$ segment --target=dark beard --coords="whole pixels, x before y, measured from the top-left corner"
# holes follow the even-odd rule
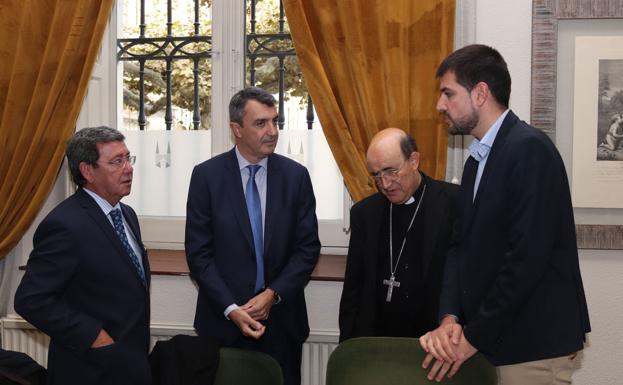
[[[474,128],[478,125],[479,118],[475,113],[468,117],[468,118],[457,122],[452,119],[447,115],[445,115],[450,122],[448,129],[449,134],[454,135],[469,135]]]

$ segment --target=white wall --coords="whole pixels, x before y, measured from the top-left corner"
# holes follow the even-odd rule
[[[530,113],[530,87],[531,65],[531,15],[532,5],[530,0],[477,0],[476,5],[476,35],[474,43],[486,44],[495,47],[500,52],[507,62],[512,79],[512,88],[510,106],[516,114],[524,120],[529,121]]]
[[[621,319],[623,312],[623,254],[621,250],[581,250],[580,255],[581,269],[586,292],[591,322],[592,331],[588,336],[588,342],[584,352],[584,357],[581,368],[575,373],[575,385],[609,385],[622,383],[623,373],[623,366],[620,362],[620,358],[623,357],[623,331],[621,327]]]

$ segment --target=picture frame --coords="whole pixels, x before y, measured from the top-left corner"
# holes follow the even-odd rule
[[[623,22],[619,21],[621,27],[611,31],[615,35],[604,35],[604,31],[596,27],[597,35],[588,35],[583,31],[579,33],[576,28],[559,28],[558,83],[557,119],[559,127],[573,126],[571,186],[573,204],[576,209],[602,209],[623,219],[623,147]],[[568,29],[573,38],[573,48],[565,55],[565,34]],[[574,61],[573,71],[566,69],[559,61]],[[563,111],[573,112],[573,124],[565,123],[569,116],[564,116]],[[569,81],[564,80],[565,72],[573,72],[574,79]],[[563,101],[570,96],[573,101],[573,106],[567,106]],[[567,83],[574,91],[566,90],[563,83]],[[557,142],[561,142],[561,135],[557,135]]]
[[[558,39],[558,24],[560,20],[587,19],[597,20],[623,18],[623,0],[533,0],[532,21],[532,72],[531,103],[531,124],[545,132],[556,144],[556,106]],[[623,249],[623,225],[619,224],[576,224],[578,248],[583,249],[600,249],[619,250]]]

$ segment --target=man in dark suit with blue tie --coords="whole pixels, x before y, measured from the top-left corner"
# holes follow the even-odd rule
[[[133,209],[119,201],[131,191],[134,157],[130,155],[121,133],[107,126],[81,129],[69,141],[66,153],[73,180],[79,187],[77,191],[51,211],[37,228],[33,239],[34,247],[27,264],[25,274],[15,294],[15,310],[36,327],[51,337],[48,358],[48,384],[131,385],[151,385],[151,374],[148,361],[150,305],[149,286],[150,282],[149,267],[146,251],[142,243],[137,217]]]
[[[284,385],[299,385],[302,346],[309,333],[304,289],[316,264],[320,249],[315,208],[315,200],[310,178],[305,167],[289,159],[274,153],[278,138],[277,113],[274,96],[261,89],[250,86],[233,95],[229,105],[230,125],[236,144],[232,150],[197,165],[192,174],[188,196],[185,246],[191,274],[199,289],[194,325],[199,335],[216,337],[225,345],[269,353],[280,363],[284,376]]]
[[[475,137],[470,147],[471,154],[465,165],[461,187],[461,206],[454,247],[448,254],[440,304],[440,327],[421,337],[422,347],[430,353],[424,363],[426,367],[436,358],[428,378],[440,380],[449,369],[453,375],[466,360],[478,351],[484,354],[497,369],[500,385],[549,384],[569,384],[590,325],[579,265],[573,212],[568,181],[563,162],[554,144],[544,133],[522,121],[508,107],[512,80],[504,60],[496,49],[482,45],[472,45],[457,50],[443,61],[437,71],[441,93],[436,107],[445,117],[452,134],[470,134]]]

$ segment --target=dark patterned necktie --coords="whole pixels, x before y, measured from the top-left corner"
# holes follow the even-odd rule
[[[261,202],[255,178],[255,176],[260,167],[259,165],[247,165],[250,175],[246,187],[246,193],[245,197],[247,206],[248,213],[251,225],[253,236],[257,269],[256,270],[255,292],[258,292],[264,288],[264,271],[263,248],[263,230],[262,221]]]
[[[146,280],[144,271],[142,267],[139,262],[138,258],[134,251],[130,245],[127,238],[121,215],[121,211],[118,209],[113,209],[110,213],[113,223],[114,228],[117,235],[130,257],[130,259],[143,283],[146,287]]]

